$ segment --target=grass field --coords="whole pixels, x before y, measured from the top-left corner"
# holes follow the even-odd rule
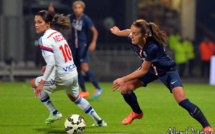
[[[192,127],[196,130],[202,130],[201,125],[195,120],[191,118],[189,114],[176,103],[172,95],[164,85],[159,83],[152,83],[145,88],[140,88],[135,91],[136,94],[141,107],[144,113],[144,117],[140,120],[134,120],[132,124],[126,125],[121,125],[121,122],[131,111],[130,107],[125,103],[120,93],[116,92],[113,93],[111,89],[112,83],[100,83],[104,90],[104,94],[98,99],[92,99],[93,91],[93,87],[90,83],[86,83],[87,89],[91,93],[89,98],[87,99],[100,116],[108,123],[108,127],[96,128],[91,127],[93,120],[67,98],[66,94],[62,90],[51,95],[50,96],[55,106],[64,116],[62,120],[54,122],[52,125],[46,125],[44,122],[50,113],[43,104],[38,100],[40,99],[34,97],[33,91],[30,87],[29,83],[0,83],[0,134],[61,134],[65,133],[64,124],[65,119],[71,114],[79,114],[83,116],[87,123],[87,127],[85,131],[86,134],[119,133],[126,133],[128,134],[132,133],[151,134],[166,134],[169,128],[174,128],[178,131],[185,131],[188,127]],[[215,97],[215,88],[206,84],[184,84],[186,94],[192,102],[199,106],[207,118],[212,127],[215,127]]]

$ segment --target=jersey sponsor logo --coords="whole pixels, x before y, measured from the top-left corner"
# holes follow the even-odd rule
[[[74,21],[73,19],[72,26],[75,30],[81,31],[82,29],[82,20],[78,21],[78,24],[75,19]]]
[[[76,68],[75,64],[67,66],[64,68],[63,69],[65,72],[73,70],[75,68]]]
[[[57,35],[53,37],[53,38],[56,43],[60,42],[66,39],[60,34]]]
[[[51,48],[40,45],[40,48],[45,51],[48,51],[54,53],[53,49]]]

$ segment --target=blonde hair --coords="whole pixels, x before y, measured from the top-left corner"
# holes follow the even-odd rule
[[[138,19],[140,20],[136,20],[135,23],[134,21],[132,25],[141,29],[141,32],[144,36],[144,34],[148,34],[149,37],[153,37],[156,41],[164,46],[167,46],[168,44],[168,37],[165,32],[161,31],[158,26],[154,23],[150,22],[149,23],[146,21],[142,19]]]
[[[75,1],[73,4],[73,8],[75,8],[75,5],[78,4],[80,4],[85,10],[85,3],[82,1],[78,0],[79,1]]]

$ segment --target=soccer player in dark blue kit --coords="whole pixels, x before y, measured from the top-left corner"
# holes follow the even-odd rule
[[[141,67],[136,71],[124,77],[116,79],[113,83],[113,91],[117,90],[119,92],[121,88],[121,93],[125,100],[130,106],[133,110],[129,116],[122,121],[122,124],[127,124],[131,123],[135,119],[140,119],[143,117],[143,113],[138,104],[136,96],[133,91],[141,86],[145,86],[149,83],[157,79],[160,79],[170,91],[174,95],[175,99],[179,105],[188,111],[190,115],[200,123],[205,131],[210,131],[213,133],[215,132],[213,130],[200,109],[194,104],[189,101],[185,94],[182,83],[179,76],[177,72],[176,63],[170,58],[166,54],[164,48],[167,44],[168,38],[164,32],[160,31],[158,26],[153,23],[149,23],[142,19],[140,20],[136,20],[132,25],[130,29],[125,30],[121,30],[117,27],[110,28],[112,33],[118,36],[127,36],[131,45],[133,49],[143,61]]]
[[[77,65],[78,73],[78,78],[79,84],[82,90],[82,92],[80,92],[80,96],[84,98],[88,97],[89,93],[86,89],[84,82],[84,78],[81,72],[83,71],[95,87],[93,98],[97,98],[103,93],[103,89],[99,86],[97,81],[93,73],[89,70],[88,59],[89,51],[91,51],[91,52],[95,50],[98,33],[90,18],[85,14],[84,15],[85,3],[82,1],[77,0],[73,4],[73,9],[74,13],[72,14],[67,15],[70,19],[72,27],[72,34],[71,45],[72,53],[74,60],[76,67]],[[89,31],[90,29],[93,34],[92,40],[91,44],[88,45],[87,35],[88,29]],[[50,5],[49,10],[50,12],[54,12],[54,10],[53,5]]]

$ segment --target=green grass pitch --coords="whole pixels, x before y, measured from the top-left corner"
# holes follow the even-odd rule
[[[122,125],[121,122],[131,111],[130,107],[125,103],[123,98],[119,92],[112,92],[112,83],[100,83],[100,86],[104,89],[104,93],[97,99],[92,99],[93,91],[93,87],[91,83],[86,83],[86,86],[91,95],[87,99],[99,115],[108,123],[108,127],[94,128],[90,126],[94,121],[78,107],[73,103],[71,102],[63,91],[56,92],[50,96],[55,106],[63,115],[63,119],[55,122],[51,125],[47,125],[44,123],[45,119],[49,116],[49,112],[44,105],[40,102],[38,98],[35,98],[29,83],[0,83],[0,134],[62,134],[66,133],[64,129],[64,122],[67,117],[72,114],[79,114],[85,118],[87,125],[85,132],[87,134],[100,134],[104,133],[109,134],[124,133],[131,134],[129,133],[152,134],[166,134],[169,128],[174,128],[178,131],[185,131],[188,127],[192,127],[196,130],[202,130],[201,125],[189,115],[187,111],[180,107],[175,101],[173,96],[163,84],[159,83],[152,83],[135,91],[140,105],[144,113],[144,117],[140,120],[134,120],[132,124],[126,125]],[[186,96],[202,110],[212,127],[215,127],[215,98],[214,100],[215,92],[215,87],[204,84],[184,84]]]

